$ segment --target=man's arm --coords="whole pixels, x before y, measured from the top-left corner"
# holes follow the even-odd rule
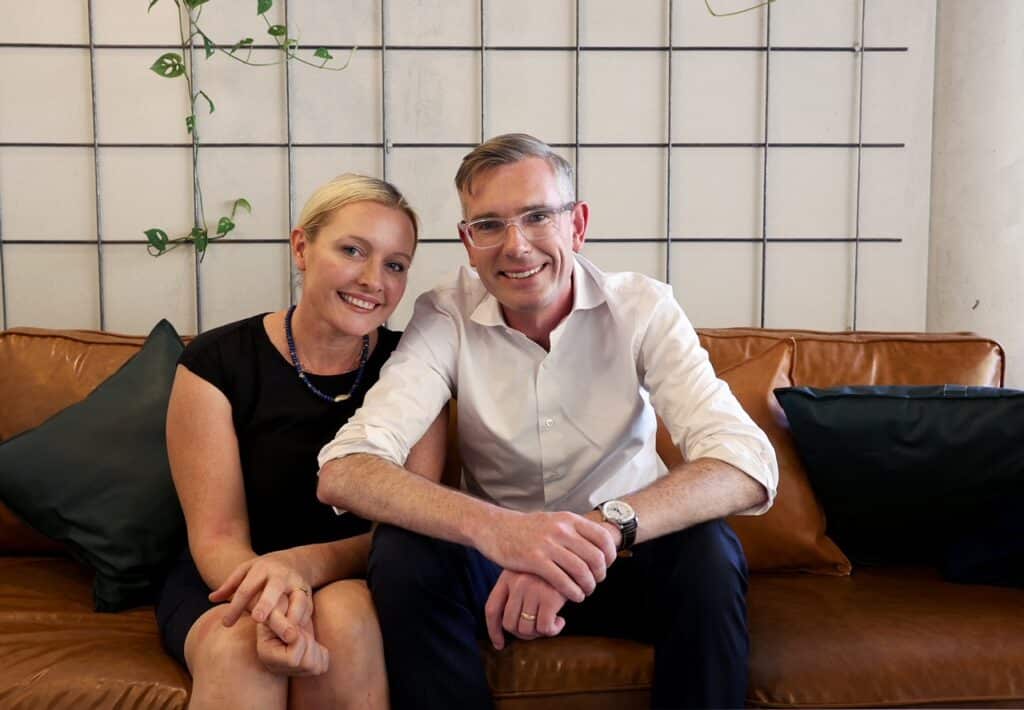
[[[726,384],[717,378],[693,328],[674,299],[670,296],[660,301],[647,324],[638,352],[638,366],[656,412],[663,421],[680,453],[678,461],[666,461],[670,473],[645,488],[624,497],[637,513],[639,524],[636,541],[648,540],[710,520],[742,512],[760,513],[770,507],[778,481],[778,470],[774,451],[766,436],[747,415]]]
[[[711,458],[704,458],[696,461],[681,463],[671,468],[668,474],[645,488],[621,498],[635,510],[639,523],[635,543],[641,543],[710,520],[726,517],[740,511],[761,507],[767,500],[767,492],[764,485],[729,463]],[[605,523],[605,527],[611,530],[617,546],[621,543],[621,535],[616,525]],[[602,517],[599,511],[592,511],[585,516],[600,522]]]
[[[478,549],[481,553],[504,568],[532,573],[543,578],[567,598],[581,602],[605,577],[607,565],[614,559],[615,549],[610,531],[596,522],[569,512],[547,513],[521,513],[496,506],[412,473],[380,457],[368,454],[356,454],[328,462],[321,470],[317,494],[322,502],[341,506],[361,516]]]
[[[745,473],[725,462],[713,459],[701,459],[690,463],[680,463],[670,469],[669,474],[642,490],[621,498],[633,507],[640,522],[637,532],[636,543],[642,542],[713,519],[724,517],[738,510],[746,510],[763,504],[767,496],[765,487]],[[500,577],[485,606],[485,615],[490,639],[496,650],[504,647],[502,629],[524,640],[560,634],[565,623],[557,614],[567,598],[543,579],[531,574],[506,570]],[[584,516],[602,525],[611,535],[616,547],[621,546],[621,534],[617,526],[604,522],[600,512],[594,510]],[[524,611],[536,618],[525,618],[521,615]]]

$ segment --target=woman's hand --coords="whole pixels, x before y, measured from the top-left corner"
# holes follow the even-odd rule
[[[281,615],[293,624],[299,624],[302,619],[308,619],[312,612],[312,587],[298,569],[286,550],[266,554],[246,561],[237,566],[220,587],[210,593],[209,599],[214,602],[231,601],[223,619],[224,626],[231,627],[245,611],[249,610],[253,620],[261,624],[267,622],[282,601],[287,605]]]
[[[292,600],[282,597],[265,622],[257,624],[256,650],[259,659],[270,672],[290,676],[315,676],[326,672],[329,664],[329,651],[316,641],[312,621],[312,604],[302,604],[301,599],[307,596],[300,589],[291,594]],[[289,618],[292,611],[300,606],[305,610],[302,617],[295,619]]]

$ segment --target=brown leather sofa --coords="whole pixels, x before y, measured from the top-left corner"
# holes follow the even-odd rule
[[[844,557],[824,535],[824,519],[806,486],[784,472],[774,517],[735,523],[753,568],[748,600],[752,650],[748,705],[766,707],[984,706],[1024,708],[1024,590],[948,584],[931,569],[882,568],[849,570]],[[0,708],[185,707],[189,690],[189,676],[161,651],[151,607],[110,615],[93,613],[89,572],[65,555],[60,545],[29,529],[0,504]],[[1005,359],[997,342],[969,335],[789,332],[749,329],[706,330],[700,334],[715,366],[742,400],[768,402],[768,390],[783,378],[796,385],[960,383],[1001,386]],[[643,644],[607,638],[565,637],[511,645],[503,653],[486,653],[487,671],[500,708],[630,708],[648,705],[653,652]],[[137,350],[142,339],[94,332],[17,329],[0,334],[0,442],[31,427],[84,396]],[[796,466],[783,426],[768,422],[783,468]],[[807,574],[808,563],[788,548],[801,545],[832,561]],[[771,350],[778,376],[758,378],[757,362]],[[658,447],[667,460],[679,456],[669,447]],[[765,404],[760,418],[778,415]],[[730,380],[744,365],[744,376]]]

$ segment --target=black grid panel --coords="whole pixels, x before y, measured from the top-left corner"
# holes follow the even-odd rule
[[[379,0],[379,43],[360,45],[357,54],[379,57],[377,140],[335,136],[298,136],[296,127],[300,109],[296,107],[296,68],[282,64],[284,130],[279,139],[203,141],[202,150],[233,151],[276,149],[285,154],[286,222],[292,224],[297,215],[297,199],[305,198],[296,185],[298,151],[365,149],[379,154],[379,174],[398,181],[402,166],[395,163],[398,155],[444,150],[464,152],[493,132],[503,118],[489,111],[497,80],[495,65],[504,56],[568,58],[571,74],[572,131],[571,140],[557,137],[550,142],[575,163],[578,190],[588,162],[615,161],[610,152],[633,156],[649,150],[661,164],[658,229],[608,230],[590,237],[588,244],[620,246],[624,251],[639,245],[663,245],[658,278],[673,283],[673,254],[680,245],[746,245],[757,249],[756,312],[748,323],[712,323],[716,325],[778,325],[767,321],[774,245],[845,245],[851,248],[851,304],[845,324],[854,329],[858,324],[858,299],[862,285],[862,248],[903,244],[905,238],[898,230],[861,234],[864,154],[906,151],[903,136],[884,136],[885,140],[865,141],[865,54],[884,60],[908,54],[909,46],[865,46],[865,19],[880,0],[855,0],[855,41],[849,45],[773,46],[773,4],[757,12],[762,34],[759,43],[744,45],[682,43],[676,7],[688,0],[666,0],[664,42],[653,44],[585,44],[584,29],[590,9],[587,0],[573,0],[573,44],[502,44],[489,42],[488,22],[494,0],[477,0],[477,43],[443,45],[390,43],[393,0]],[[78,50],[88,52],[93,140],[0,140],[0,149],[90,149],[93,157],[95,238],[65,238],[15,233],[5,226],[6,211],[0,198],[0,271],[2,327],[8,325],[10,250],[19,246],[48,247],[94,246],[97,321],[77,326],[107,328],[110,306],[104,281],[108,255],[130,249],[143,250],[142,240],[125,240],[123,235],[104,235],[104,214],[113,202],[127,197],[105,192],[103,161],[124,151],[193,149],[191,141],[112,140],[102,135],[97,118],[104,99],[98,92],[97,53],[116,55],[176,49],[175,45],[154,43],[117,44],[95,42],[95,10],[93,0],[87,0],[88,42],[0,42],[0,51],[45,51]],[[684,119],[688,99],[673,71],[707,56],[748,56],[759,60],[764,71],[758,81],[761,140],[680,140],[675,130]],[[836,107],[851,123],[856,140],[776,140],[771,123],[778,58],[800,56],[811,66],[821,58],[851,55],[856,95],[851,107]],[[448,56],[476,62],[476,131],[471,140],[442,140],[396,132],[396,126],[411,115],[407,97],[396,92],[395,73],[407,56]],[[772,191],[787,189],[779,168],[780,156],[819,151],[849,153],[854,172],[849,176],[852,230],[843,234],[788,234],[771,228]],[[726,151],[755,156],[759,165],[757,207],[760,214],[749,233],[722,235],[695,234],[680,228],[690,209],[678,194],[688,162],[702,151]],[[663,127],[656,141],[642,131],[631,135],[627,121],[623,139],[588,139],[587,92],[600,93],[604,77],[590,70],[592,57],[652,57],[664,67],[665,80],[659,103],[636,108],[647,115],[660,114]],[[204,285],[211,276],[207,264],[193,260],[192,306],[197,331],[216,324],[204,320]],[[287,234],[259,233],[230,239],[234,249],[276,247],[275,255],[286,251]],[[192,48],[191,60],[198,89],[217,66],[201,61],[201,48]],[[423,236],[426,245],[456,245],[459,240],[439,228]],[[293,302],[297,288],[294,270],[288,266],[287,299]],[[354,44],[323,44],[336,54],[346,53]],[[194,189],[191,209],[198,220],[203,208]],[[868,106],[870,112],[900,111],[900,106]],[[292,1],[278,0],[286,23]],[[531,86],[523,86],[521,101],[530,101]],[[255,50],[271,50],[270,44],[256,46]]]

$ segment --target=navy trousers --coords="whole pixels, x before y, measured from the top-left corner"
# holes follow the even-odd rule
[[[749,646],[746,619],[747,570],[742,548],[725,521],[715,520],[635,546],[633,557],[617,559],[593,594],[580,604],[568,602],[561,613],[567,622],[562,634],[615,636],[652,643],[656,649],[652,705],[657,708],[739,708],[745,704]],[[478,640],[487,638],[483,607],[502,569],[472,549],[383,524],[376,531],[370,556],[368,580],[381,624],[392,708],[493,708]]]

